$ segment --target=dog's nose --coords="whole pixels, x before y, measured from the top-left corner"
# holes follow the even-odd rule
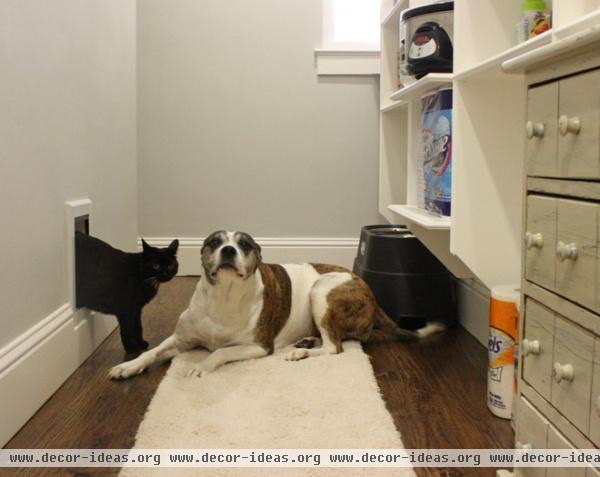
[[[237,253],[236,249],[232,246],[226,246],[221,249],[221,254],[222,256],[230,258],[235,256]]]

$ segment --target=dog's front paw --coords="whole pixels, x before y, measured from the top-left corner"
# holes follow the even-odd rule
[[[109,379],[126,379],[133,376],[141,374],[144,370],[144,367],[135,364],[131,362],[125,362],[111,368],[109,371]]]
[[[203,367],[195,367],[190,370],[186,373],[186,377],[195,377],[200,378],[208,373]]]
[[[310,355],[308,349],[303,348],[299,348],[291,351],[286,355],[285,359],[289,361],[298,361],[306,358]]]
[[[322,345],[322,340],[318,337],[306,337],[296,342],[294,345],[295,348],[301,348],[310,349],[314,348],[319,347]]]

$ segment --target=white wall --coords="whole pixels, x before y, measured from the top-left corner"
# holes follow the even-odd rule
[[[321,45],[322,0],[145,0],[138,3],[138,133],[140,232],[145,237],[201,237],[216,229],[243,229],[259,237],[358,237],[361,225],[382,221],[377,215],[378,147],[378,77],[317,77],[313,49]]]
[[[0,4],[0,208],[2,264],[0,279],[0,348],[21,334],[68,301],[65,274],[64,201],[87,196],[92,200],[92,233],[133,251],[137,232],[136,183],[136,163],[135,0],[3,0]]]

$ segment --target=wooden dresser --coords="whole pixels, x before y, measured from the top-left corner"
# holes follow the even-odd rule
[[[528,103],[526,125],[527,133],[524,225],[522,318],[520,334],[519,391],[517,406],[516,445],[525,448],[596,448],[600,444],[600,53],[589,53],[576,58],[572,57],[528,73]],[[517,476],[545,476],[600,477],[599,469],[530,468],[514,470]]]

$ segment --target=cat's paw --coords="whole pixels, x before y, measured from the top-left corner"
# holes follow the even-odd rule
[[[110,369],[108,375],[110,379],[126,379],[133,376],[141,374],[144,370],[144,367],[130,361],[128,361],[115,366]]]

